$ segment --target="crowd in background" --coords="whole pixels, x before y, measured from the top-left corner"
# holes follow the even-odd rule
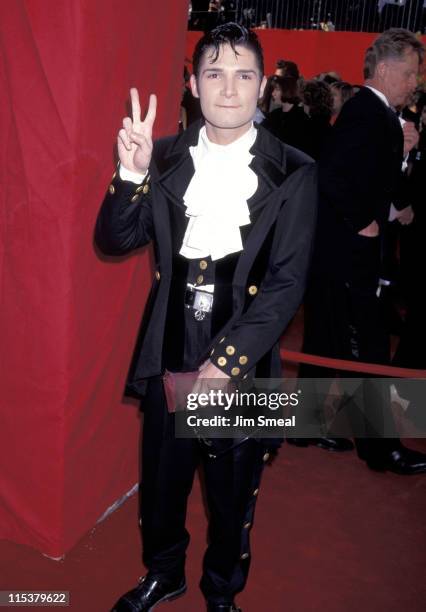
[[[426,368],[426,361],[422,347],[426,342],[423,314],[426,310],[426,302],[422,284],[419,280],[422,275],[422,263],[425,259],[424,234],[426,228],[424,205],[424,178],[426,174],[426,93],[420,85],[405,106],[395,109],[401,121],[406,120],[413,122],[420,135],[419,144],[410,152],[403,177],[406,202],[410,205],[410,218],[403,223],[399,220],[388,223],[383,270],[382,302],[383,314],[391,332],[400,339],[393,363],[402,367]],[[358,84],[345,82],[335,71],[324,72],[311,79],[303,78],[295,61],[280,59],[276,63],[275,73],[269,76],[254,119],[282,141],[303,151],[318,161],[324,148],[330,137],[335,123],[344,104],[363,87]],[[185,128],[194,121],[201,118],[201,111],[198,100],[193,97],[188,87],[189,73],[185,67],[185,84],[181,110],[181,130]]]
[[[426,32],[426,2],[422,0],[307,0],[303,2],[296,0],[189,0],[188,26],[189,30],[207,30],[230,20],[251,28],[313,29],[325,31],[349,31],[380,32],[391,27],[403,27],[415,32]]]

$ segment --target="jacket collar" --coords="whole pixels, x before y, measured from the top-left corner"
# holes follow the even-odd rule
[[[279,141],[260,125],[254,124],[258,131],[256,139],[250,151],[254,156],[250,166],[257,175],[259,180],[259,185],[257,191],[248,202],[249,210],[256,209],[261,206],[272,190],[280,187],[286,177],[286,166],[285,149]],[[186,130],[173,139],[164,154],[163,170],[158,182],[167,195],[179,205],[183,206],[183,196],[194,173],[194,166],[189,150],[189,146],[194,146],[198,143],[199,131],[203,124],[202,120],[194,123]]]

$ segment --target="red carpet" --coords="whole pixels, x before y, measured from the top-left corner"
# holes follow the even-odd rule
[[[273,466],[266,469],[259,497],[252,541],[253,560],[248,586],[238,600],[244,612],[403,612],[424,612],[426,597],[426,476],[403,477],[388,473],[380,474],[367,470],[354,453],[336,455],[314,448],[302,449],[285,445]],[[140,548],[137,524],[137,501],[135,496],[83,539],[63,562],[52,561],[27,548],[0,541],[0,590],[69,590],[71,594],[71,610],[78,612],[107,612],[118,595],[135,584],[143,569],[139,561]],[[189,505],[188,522],[192,536],[187,563],[188,592],[186,596],[157,609],[172,612],[203,612],[204,604],[198,586],[202,554],[205,542],[206,521],[197,480]],[[410,441],[410,446],[426,452],[426,441]]]
[[[266,468],[259,496],[252,539],[253,560],[247,588],[237,600],[245,612],[424,612],[426,597],[426,475],[402,476],[370,472],[354,453],[334,454],[312,447],[306,449],[284,445],[273,465]],[[144,573],[140,560],[137,499],[134,495],[122,507],[90,532],[61,563],[53,561],[28,548],[0,541],[0,590],[69,590],[71,599],[70,609],[74,612],[108,612],[119,595],[136,584],[138,577]],[[159,612],[204,612],[205,608],[198,584],[206,536],[206,521],[199,484],[196,479],[188,510],[188,524],[192,537],[188,553],[187,572],[188,592],[183,598],[158,607]],[[283,340],[287,348],[300,349],[301,310]],[[406,441],[408,446],[426,452],[426,439]],[[296,367],[292,365],[286,367],[286,375],[296,375]]]

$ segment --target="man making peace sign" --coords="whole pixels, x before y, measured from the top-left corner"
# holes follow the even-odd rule
[[[249,438],[213,459],[198,439],[177,438],[174,434],[175,415],[168,412],[163,385],[163,372],[195,372],[198,385],[210,379],[239,380],[244,377],[281,377],[278,340],[299,306],[304,291],[315,220],[316,198],[315,166],[309,157],[275,139],[267,131],[252,124],[257,102],[265,85],[262,50],[255,34],[236,24],[224,24],[201,38],[194,52],[191,86],[193,95],[199,98],[204,120],[177,136],[151,141],[157,99],[151,95],[147,116],[142,122],[138,93],[131,89],[132,118],[125,118],[118,136],[119,169],[108,190],[97,221],[96,242],[104,253],[119,256],[153,241],[155,257],[155,276],[129,375],[129,392],[143,396],[144,426],[142,449],[141,518],[144,562],[149,571],[139,586],[121,597],[113,610],[145,612],[186,591],[184,564],[189,535],[185,528],[186,507],[197,464],[203,463],[209,515],[209,543],[204,559],[201,586],[209,612],[229,612],[237,610],[234,598],[245,586],[250,562],[249,536],[264,462],[268,461],[271,444]]]

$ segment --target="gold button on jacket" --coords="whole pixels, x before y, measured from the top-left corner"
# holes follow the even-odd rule
[[[202,260],[199,262],[199,266],[201,270],[203,270],[207,269],[208,265],[206,261],[204,260]]]
[[[156,271],[155,274],[156,279],[159,280],[161,276],[160,272],[158,271]]]
[[[113,195],[115,193],[115,189],[114,185],[110,184],[109,187],[109,193]]]
[[[218,365],[222,367],[226,365],[227,361],[225,357],[221,356],[223,357],[219,357],[217,360]]]
[[[231,374],[233,376],[237,376],[240,372],[240,368],[236,367],[234,367],[233,369],[232,367]]]
[[[253,285],[251,285],[248,289],[248,293],[252,296],[256,295],[258,291],[258,290],[257,286]]]
[[[243,365],[247,364],[248,360],[248,357],[244,355],[241,355],[239,358],[239,362],[242,366]]]
[[[235,347],[231,345],[228,345],[225,350],[226,350],[226,353],[231,356],[235,354]]]

